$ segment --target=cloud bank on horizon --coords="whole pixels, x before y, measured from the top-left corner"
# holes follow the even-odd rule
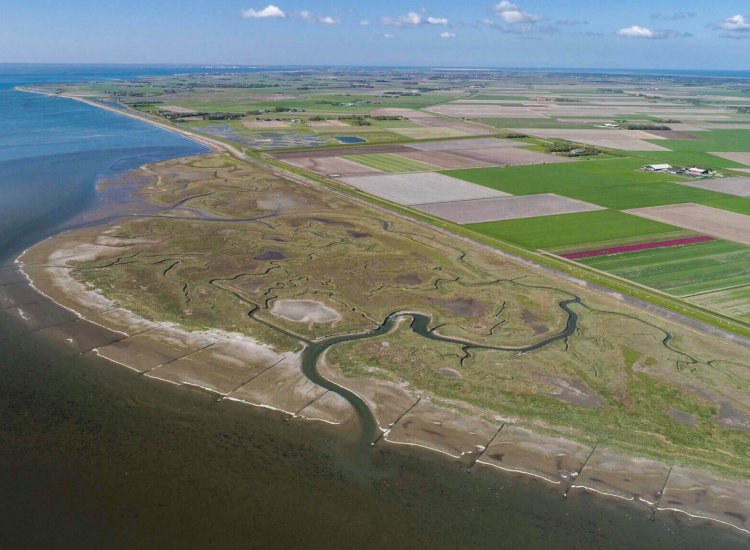
[[[446,17],[428,14],[426,8],[397,15],[383,15],[378,18],[383,26],[409,28],[439,26],[455,28],[471,28],[480,25],[494,28],[506,34],[516,34],[529,37],[534,36],[556,34],[566,27],[588,25],[590,21],[579,19],[555,19],[523,9],[520,5],[508,0],[502,0],[496,4],[488,6],[488,11],[496,17],[485,17],[475,21],[463,20],[451,21]],[[242,17],[248,19],[282,19],[297,18],[327,24],[337,24],[343,21],[341,17],[314,15],[307,10],[288,12],[276,5],[270,4],[264,7],[248,8],[241,11]],[[694,35],[690,32],[674,29],[653,28],[644,24],[632,24],[611,30],[610,34],[617,37],[656,40],[662,40],[674,38],[689,38]],[[750,38],[750,17],[746,18],[744,14],[734,14],[710,25],[714,30],[725,31],[718,36],[725,38]],[[699,13],[692,11],[675,11],[667,13],[650,13],[650,20],[677,23],[698,17]],[[581,32],[584,36],[606,36],[606,30]],[[442,31],[437,36],[441,38],[454,38],[459,35],[453,31]],[[357,21],[360,26],[370,26],[372,22],[370,18],[362,18]],[[392,38],[397,35],[389,31],[382,36]]]
[[[473,0],[469,2],[394,0],[355,3],[351,0],[251,0],[141,0],[112,4],[94,0],[79,0],[69,3],[46,3],[43,10],[39,2],[9,2],[0,18],[0,62],[88,62],[250,64],[491,66],[654,68],[747,68],[747,63],[737,41],[750,38],[750,4],[745,0],[726,0],[710,3],[700,0],[631,0],[624,2],[565,0]]]

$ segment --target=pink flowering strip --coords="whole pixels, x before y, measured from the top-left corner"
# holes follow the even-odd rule
[[[644,243],[599,249],[563,254],[561,256],[567,259],[574,260],[585,258],[644,250],[669,247],[690,244],[713,241],[716,238],[709,236],[698,236],[685,238]]]

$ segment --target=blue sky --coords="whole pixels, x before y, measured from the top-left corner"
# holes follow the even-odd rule
[[[531,0],[503,1],[463,0],[354,2],[341,0],[225,0],[23,0],[2,0],[0,8],[0,62],[81,62],[341,65],[647,68],[702,69],[748,69],[750,64],[750,1],[722,0],[715,2],[684,0]]]

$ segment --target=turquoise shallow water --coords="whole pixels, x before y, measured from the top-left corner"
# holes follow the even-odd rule
[[[69,547],[266,547],[520,548],[740,548],[745,541],[712,526],[687,527],[669,516],[652,523],[645,512],[582,496],[563,501],[559,493],[537,482],[475,471],[471,475],[435,455],[409,456],[378,446],[364,456],[352,438],[235,403],[217,402],[214,397],[148,379],[105,362],[86,360],[32,333],[8,314],[0,311],[0,548]],[[175,135],[80,103],[13,92],[11,84],[96,77],[94,68],[3,75],[0,66],[0,256],[11,259],[21,249],[55,231],[71,217],[96,204],[95,181],[150,160],[194,153],[201,148]]]

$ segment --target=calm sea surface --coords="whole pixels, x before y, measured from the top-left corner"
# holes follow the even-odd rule
[[[148,379],[104,362],[85,360],[32,333],[0,309],[0,548],[113,547],[345,548],[368,547],[411,548],[730,548],[748,542],[711,526],[687,527],[669,516],[651,522],[647,513],[579,495],[564,502],[558,492],[536,482],[479,472],[470,474],[433,456],[409,456],[378,448],[363,457],[344,436],[237,404],[217,401],[213,397]],[[96,205],[95,181],[149,161],[198,153],[203,148],[174,134],[73,101],[14,92],[17,84],[110,78],[207,70],[203,68],[0,66],[0,259],[8,261],[29,245],[55,232],[70,218]]]

